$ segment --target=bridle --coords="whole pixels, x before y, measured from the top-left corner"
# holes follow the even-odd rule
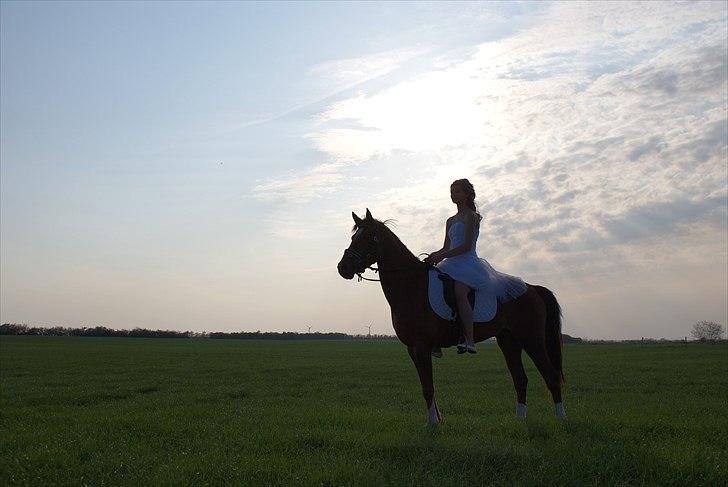
[[[362,268],[362,270],[354,273],[358,276],[358,281],[361,282],[361,280],[376,281],[381,281],[378,279],[370,279],[362,276],[362,273],[366,271],[366,269],[370,269],[377,273],[379,272],[378,268],[375,268],[371,266],[364,265],[365,259],[372,259],[372,252],[370,251],[363,256],[358,252],[357,252],[348,248],[344,250],[344,256],[354,259],[354,263],[357,268]],[[376,260],[372,260],[372,264],[373,262]]]
[[[381,279],[373,279],[365,277],[362,275],[368,268],[376,273],[380,273],[379,269],[374,267],[365,265],[364,262],[371,260],[372,264],[376,261],[371,250],[362,256],[362,254],[349,248],[344,250],[344,256],[354,259],[355,268],[361,268],[362,270],[354,273],[358,276],[358,282],[364,280],[368,281],[381,282]],[[398,269],[386,269],[380,272],[408,272],[419,271],[419,269],[403,268]],[[373,241],[378,243],[378,239],[375,233]]]

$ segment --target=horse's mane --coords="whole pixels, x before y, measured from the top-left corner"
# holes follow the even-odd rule
[[[396,220],[392,219],[388,219],[384,221],[380,221],[376,219],[373,219],[374,222],[382,225],[389,226],[391,224],[396,227],[396,223],[395,225]],[[357,224],[354,224],[351,230],[352,235],[359,227]]]
[[[371,219],[377,229],[382,230],[381,236],[385,236],[409,258],[413,259],[419,263],[422,263],[406,246],[393,231],[389,228],[390,224],[396,226],[393,219],[382,221],[375,219]],[[355,224],[352,229],[352,233],[356,231],[359,227],[359,226]]]

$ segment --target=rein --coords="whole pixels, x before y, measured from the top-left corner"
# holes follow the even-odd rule
[[[367,266],[364,271],[355,273],[358,277],[358,282],[361,282],[363,280],[377,282],[381,282],[381,279],[373,279],[362,276],[362,274],[366,269],[370,269],[376,273],[380,273],[380,270],[371,266]],[[399,269],[391,269],[383,270],[383,272],[413,272],[418,271],[421,269],[401,268]],[[422,255],[430,255],[428,254],[419,254]],[[351,253],[355,254],[354,252]]]
[[[344,256],[349,257],[355,260],[355,262],[363,267],[360,272],[353,273],[358,276],[358,283],[363,280],[377,282],[381,282],[381,279],[373,279],[365,277],[362,274],[368,269],[372,270],[376,273],[380,273],[380,269],[370,266],[365,266],[365,262],[369,261],[373,264],[378,259],[372,250],[371,246],[367,250],[365,255],[350,248],[344,249]],[[413,272],[422,270],[419,268],[414,268],[409,267],[405,268],[391,269],[382,270],[381,272]],[[377,246],[378,239],[375,233],[373,243]],[[418,258],[422,255],[430,255],[426,253],[417,255],[417,257],[419,262],[425,264]],[[435,267],[431,265],[429,267]]]
[[[378,279],[373,279],[362,276],[362,273],[355,273],[358,277],[358,282],[360,282],[363,280],[376,282],[380,282],[382,280]],[[378,268],[375,268],[370,266],[365,269],[370,269],[377,273],[379,272]],[[361,271],[364,272],[366,271]]]

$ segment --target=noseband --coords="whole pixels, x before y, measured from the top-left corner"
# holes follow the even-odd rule
[[[364,265],[365,259],[368,260],[372,258],[372,252],[369,252],[363,256],[359,253],[348,248],[344,250],[344,256],[348,256],[349,258],[354,259],[354,263],[357,268],[361,268],[361,271],[355,273],[358,277],[359,281],[363,280],[376,281],[380,281],[377,279],[370,279],[362,276],[362,273],[367,269],[371,269],[378,273],[378,269],[368,266]]]
[[[367,266],[363,263],[367,260],[372,259],[372,263],[376,260],[371,258],[373,252],[369,251],[363,256],[358,252],[357,252],[348,248],[344,250],[344,256],[354,260],[356,267],[362,270],[358,272],[354,272],[358,277],[358,281],[364,280],[380,282],[380,279],[372,279],[362,276],[362,273],[367,269],[373,270],[375,273],[379,273],[379,269],[371,266]],[[410,272],[414,269],[405,268],[401,269],[387,269],[382,272]],[[375,236],[375,242],[378,241]]]

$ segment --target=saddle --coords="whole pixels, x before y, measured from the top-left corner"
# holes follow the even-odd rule
[[[462,325],[459,314],[455,293],[455,280],[435,267],[428,271],[428,297],[430,306],[434,313],[447,322],[447,327],[443,327],[442,333],[439,341],[441,346],[449,346],[459,342],[462,335]],[[488,295],[487,291],[476,292],[472,290],[467,297],[473,310],[474,327],[486,326],[495,316],[497,311],[497,301],[494,296]]]
[[[431,268],[428,272],[428,297],[431,309],[441,318],[450,321],[457,320],[457,307],[454,287],[455,279],[436,268]],[[473,318],[475,324],[487,322],[493,319],[497,310],[497,301],[495,296],[489,289],[470,291],[468,298],[473,310]]]

